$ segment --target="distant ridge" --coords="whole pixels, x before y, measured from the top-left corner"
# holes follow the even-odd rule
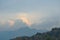
[[[22,27],[17,30],[13,31],[1,31],[0,34],[0,40],[8,40],[16,37],[27,36],[31,36],[37,33],[38,31],[39,33],[44,32],[48,30],[39,30],[30,28],[26,26],[27,27]]]
[[[47,32],[42,33],[38,33],[30,37],[25,36],[23,37],[17,37],[9,40],[60,40],[60,28],[52,28],[52,30]]]

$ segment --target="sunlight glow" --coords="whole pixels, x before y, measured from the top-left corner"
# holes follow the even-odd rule
[[[27,18],[27,14],[21,14],[23,15],[18,15],[19,20],[20,19],[29,26],[31,25],[31,23],[29,19]]]
[[[9,25],[12,26],[14,25],[14,21],[12,20],[8,20]]]

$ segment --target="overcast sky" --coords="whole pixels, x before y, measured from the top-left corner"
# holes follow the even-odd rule
[[[0,0],[0,30],[2,29],[3,31],[4,29],[10,28],[12,25],[15,25],[15,23],[18,24],[18,22],[16,22],[18,20],[22,21],[24,23],[28,26],[32,28],[35,28],[35,29],[48,29],[53,27],[60,27],[60,0]],[[9,23],[10,26],[9,27],[7,23]],[[21,27],[22,25],[19,25],[19,27],[18,28]],[[5,25],[5,26],[2,26],[2,25]],[[22,23],[20,22],[20,24]],[[24,25],[24,24],[23,24]],[[17,27],[16,28],[17,28]]]

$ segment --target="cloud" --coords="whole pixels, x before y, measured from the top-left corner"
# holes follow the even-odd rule
[[[43,19],[40,21],[44,21],[41,23],[37,24],[33,24],[32,27],[33,28],[41,30],[41,29],[44,30],[50,30],[55,27],[60,27],[60,16],[58,15],[59,16],[56,15],[52,16],[54,15],[51,16],[50,14],[50,16]]]
[[[25,27],[23,26],[27,27],[25,26],[32,28],[38,29],[49,30],[54,27],[60,27],[60,17],[58,12],[56,13],[54,12],[53,14],[51,11],[51,14],[49,13],[50,14],[41,12],[40,13],[38,12],[31,12],[33,13],[23,12],[22,13],[20,12],[18,13],[17,13],[14,15],[8,17],[9,16],[5,16],[9,18],[6,19],[8,20],[5,20],[1,21],[0,25],[2,25],[3,24],[3,26],[0,26],[1,30],[3,27],[3,29],[7,29],[7,28],[11,30],[19,29],[21,27]],[[6,17],[4,17],[4,18],[5,18]],[[2,24],[1,24],[1,23],[2,23]]]
[[[35,12],[30,13],[24,12],[20,13],[17,13],[16,17],[14,18],[18,19],[22,19],[21,20],[29,25],[31,25],[35,23],[39,23],[43,21],[40,20],[43,19],[45,17],[47,17],[47,15],[41,13]]]
[[[23,20],[17,19],[15,20],[9,20],[5,22],[5,24],[0,23],[0,31],[14,31],[20,29],[22,27],[27,27],[29,26],[25,23],[21,21]]]
[[[21,14],[16,17],[19,19],[20,19],[29,26],[31,25],[31,23],[29,19],[26,17],[29,15],[25,14]]]
[[[12,26],[13,26],[15,22],[13,21],[15,20],[8,20],[9,25]]]
[[[46,28],[49,29],[50,27],[60,26],[60,11],[59,10],[60,10],[60,6],[59,3],[60,3],[60,1],[57,0],[53,0],[54,1],[50,0],[49,2],[48,0],[44,0],[43,2],[42,0],[0,0],[0,4],[1,6],[0,6],[0,24],[1,26],[0,26],[0,29],[4,28],[3,29],[7,29],[10,28],[11,25],[13,25],[12,29],[14,29],[18,27],[18,28],[22,26],[22,27],[27,25],[30,25],[31,26],[35,24],[35,27],[34,28],[36,28],[36,29],[39,28],[39,29],[46,29]],[[20,21],[15,21],[15,20],[20,20]],[[23,22],[20,22],[20,21],[23,21]],[[38,28],[37,26],[39,26]],[[16,25],[14,26],[14,25]],[[44,27],[44,26],[46,26]],[[12,19],[12,20],[11,20]],[[22,24],[21,23],[22,23]],[[20,25],[21,24],[21,25]],[[47,27],[46,27],[47,26]],[[49,27],[48,27],[49,26]]]
[[[3,31],[4,30],[4,31],[7,31],[7,30],[16,30],[19,29],[20,27],[31,27],[32,24],[40,22],[38,21],[41,18],[41,16],[37,16],[37,14],[34,15],[34,13],[29,14],[29,13],[17,13],[17,15],[14,16],[11,16],[11,17],[10,16],[9,17],[7,15],[8,19],[7,20],[4,20],[1,22],[0,27],[1,29],[0,30],[2,30]],[[3,25],[2,23],[4,23]],[[5,17],[4,18],[5,18]],[[40,17],[40,18],[39,17]],[[37,21],[38,21],[38,22]],[[2,24],[2,25],[1,25]]]

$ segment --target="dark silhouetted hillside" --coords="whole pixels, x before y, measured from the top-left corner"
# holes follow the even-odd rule
[[[53,28],[51,31],[42,33],[38,33],[30,37],[25,36],[23,37],[17,37],[13,39],[10,40],[60,40],[60,28]]]

